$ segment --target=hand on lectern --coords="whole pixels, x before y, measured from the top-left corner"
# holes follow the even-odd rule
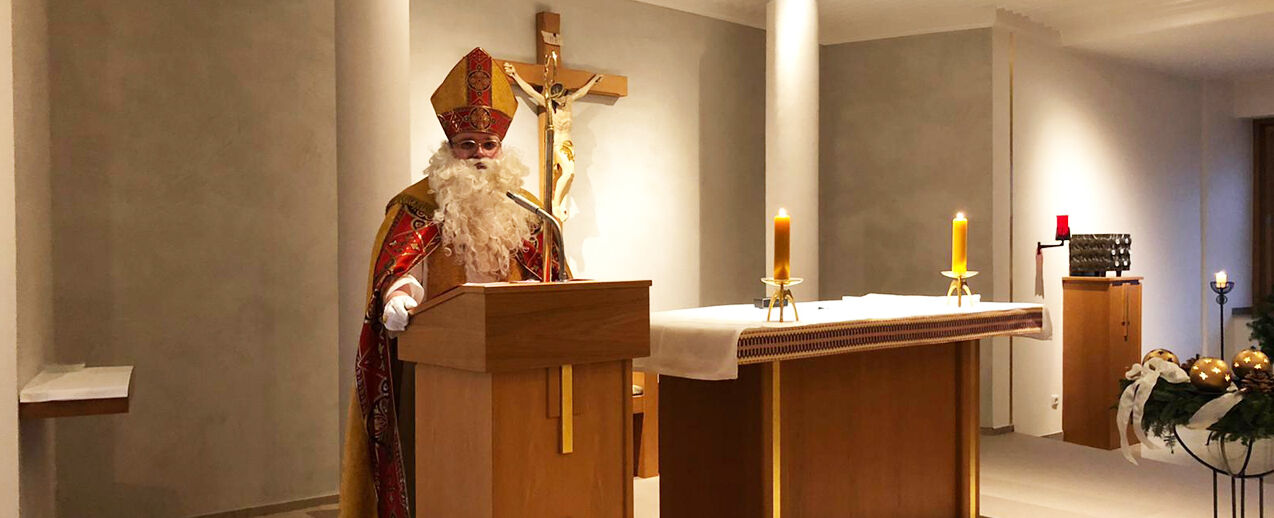
[[[409,311],[417,306],[417,302],[409,295],[401,293],[391,297],[386,304],[382,317],[382,321],[388,330],[397,332],[404,331],[409,321],[410,315]]]

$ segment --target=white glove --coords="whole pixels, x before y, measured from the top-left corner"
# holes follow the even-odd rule
[[[386,329],[396,332],[404,331],[409,321],[410,317],[409,311],[417,306],[417,302],[409,295],[401,294],[393,297],[386,303],[382,317],[382,321],[385,325]]]

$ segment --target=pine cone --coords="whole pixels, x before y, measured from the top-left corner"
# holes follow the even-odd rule
[[[1260,393],[1269,394],[1274,393],[1274,377],[1269,372],[1261,370],[1252,372],[1243,378],[1239,383],[1241,392],[1245,394],[1250,393]]]
[[[1197,354],[1192,357],[1188,359],[1181,363],[1181,368],[1189,374],[1192,365],[1201,357]]]

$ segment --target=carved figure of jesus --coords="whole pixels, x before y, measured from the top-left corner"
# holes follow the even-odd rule
[[[593,86],[605,76],[600,74],[594,75],[584,86],[573,92],[566,93],[560,92],[560,85],[547,86],[544,93],[538,92],[534,87],[518,74],[512,64],[505,62],[504,67],[505,71],[528,96],[547,113],[550,127],[555,131],[551,149],[555,159],[553,175],[554,188],[553,213],[561,222],[568,218],[565,201],[575,175],[575,159],[572,140],[570,135],[572,116],[571,110],[574,101],[586,95]]]

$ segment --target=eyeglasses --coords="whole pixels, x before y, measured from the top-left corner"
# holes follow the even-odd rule
[[[479,142],[471,139],[468,139],[457,142],[452,142],[451,146],[459,151],[470,154],[476,152],[480,149],[485,152],[491,153],[499,150],[501,146],[501,142],[496,139],[490,139]]]

